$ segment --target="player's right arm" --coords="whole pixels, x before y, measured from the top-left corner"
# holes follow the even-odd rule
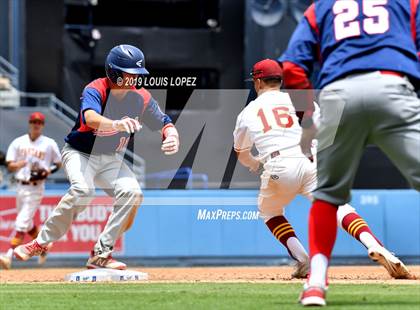
[[[22,160],[18,161],[13,161],[7,162],[7,167],[9,172],[15,172],[19,170],[25,166],[27,162],[25,160]]]
[[[81,109],[82,117],[82,121],[89,127],[95,129],[99,129],[105,131],[118,130],[116,131],[126,132],[130,134],[140,130],[141,126],[138,120],[130,118],[125,118],[121,120],[112,120],[101,115],[102,103],[102,99],[98,91],[93,88],[87,87],[84,91],[82,97]]]
[[[248,168],[252,172],[258,172],[259,169],[261,164],[260,163],[251,153],[250,150],[245,150],[241,151],[236,151],[239,162],[244,166]]]
[[[295,91],[290,92],[292,102],[298,115],[302,128],[311,127],[313,122],[312,115],[315,109],[313,103],[314,94],[313,91],[313,86],[309,79],[312,73],[314,63],[318,61],[319,55],[319,31],[316,23],[315,6],[313,3],[305,12],[303,17],[293,33],[286,50],[278,60],[283,65],[284,79],[284,85],[286,89],[305,90],[303,91]]]
[[[18,150],[18,146],[16,140],[14,140],[10,145],[7,151],[6,158],[6,164],[9,172],[15,172],[22,168],[26,165],[26,161],[24,160],[17,160]]]
[[[277,60],[283,63],[284,77],[284,84],[286,89],[295,89],[303,91],[290,91],[290,95],[302,128],[303,128],[300,142],[301,150],[312,162],[313,158],[311,151],[312,142],[316,133],[316,128],[312,117],[315,110],[314,103],[314,94],[313,87],[309,78],[312,73],[314,63],[319,60],[319,32],[316,21],[315,6],[313,3],[305,12],[304,16],[301,20],[294,32],[289,43],[286,52]]]

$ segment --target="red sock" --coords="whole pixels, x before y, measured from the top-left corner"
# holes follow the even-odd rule
[[[315,200],[310,211],[309,222],[309,242],[310,258],[317,254],[324,254],[329,260],[336,239],[337,229],[337,206],[322,200]]]
[[[28,233],[31,237],[32,239],[36,239],[37,235],[38,237],[39,230],[38,226],[34,225],[34,227],[29,231],[28,232]]]
[[[366,232],[372,235],[373,239],[374,238],[382,247],[383,245],[374,234],[373,234],[368,225],[358,214],[354,213],[348,213],[343,219],[341,223],[343,229],[359,241],[361,242],[360,237],[361,232]]]

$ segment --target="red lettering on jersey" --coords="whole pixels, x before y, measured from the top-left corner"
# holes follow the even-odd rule
[[[269,125],[266,117],[262,108],[260,110],[259,108],[258,114],[257,114],[260,118],[263,125],[263,132],[265,133],[271,130],[272,128],[273,127]]]
[[[289,109],[287,107],[281,106],[282,107],[277,107],[272,109],[272,113],[276,122],[278,128],[289,128],[294,124],[293,119],[290,115],[289,113]],[[257,114],[259,116],[263,126],[263,133],[269,132],[272,128],[272,127],[269,123],[265,114],[263,108],[260,108]]]
[[[45,152],[32,148],[20,148],[19,151],[19,155],[25,157],[29,156],[33,156],[42,160],[45,158]]]

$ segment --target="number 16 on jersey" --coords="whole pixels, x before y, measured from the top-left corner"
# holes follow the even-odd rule
[[[266,109],[262,108],[259,109],[257,114],[263,126],[263,132],[265,133],[273,129],[273,126],[279,128],[289,128],[293,126],[293,119],[289,113],[289,108],[281,106],[270,109]]]

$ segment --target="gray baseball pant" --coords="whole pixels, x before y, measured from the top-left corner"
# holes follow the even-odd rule
[[[131,170],[122,160],[119,155],[113,154],[89,155],[73,149],[70,145],[66,144],[63,148],[62,152],[63,164],[70,183],[70,190],[64,195],[43,226],[37,238],[39,244],[44,245],[59,239],[68,231],[72,222],[80,212],[86,208],[94,197],[95,193],[95,182],[107,187],[103,189],[108,193],[112,191],[115,198],[113,209],[104,229],[100,235],[94,249],[95,254],[100,254],[105,257],[112,252],[114,244],[123,233],[127,222],[140,204],[143,196],[139,185],[134,174]]]
[[[318,135],[319,146],[317,159],[318,173],[318,185],[313,197],[338,205],[342,205],[350,201],[350,192],[364,148],[369,144],[376,144],[390,159],[407,179],[412,187],[420,192],[420,101],[416,94],[412,85],[407,78],[377,72],[354,74],[326,86],[320,93],[321,123]]]

